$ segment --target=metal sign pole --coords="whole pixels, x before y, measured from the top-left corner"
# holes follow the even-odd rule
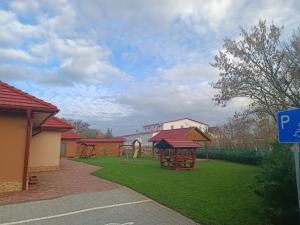
[[[299,145],[296,143],[294,143],[292,147],[292,149],[294,152],[295,167],[296,173],[297,190],[298,198],[298,207],[299,219],[300,217],[300,179],[299,175],[300,177],[299,166]]]

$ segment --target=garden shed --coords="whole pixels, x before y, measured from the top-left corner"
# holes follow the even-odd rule
[[[77,142],[81,137],[77,134],[73,132],[69,131],[62,133],[61,140],[61,157],[72,158],[76,157],[77,155],[77,146],[78,146]]]
[[[73,126],[62,120],[56,117],[52,117],[45,122],[33,136],[30,148],[29,167],[29,171],[32,172],[51,171],[59,169],[60,157],[61,136],[63,132],[73,129]]]
[[[196,151],[199,146],[199,144],[195,142],[189,140],[179,139],[163,138],[162,140],[155,144],[155,147],[159,149],[160,164],[162,168],[167,168],[177,170],[193,170],[195,165],[196,157]]]
[[[27,190],[28,180],[28,169],[30,150],[32,135],[37,132],[44,121],[51,117],[59,111],[57,107],[51,104],[41,100],[1,81],[0,82],[0,138],[0,150],[1,154],[0,161],[0,192]]]
[[[191,127],[189,128],[183,128],[167,130],[162,130],[157,134],[150,139],[148,140],[154,144],[152,144],[153,148],[152,150],[154,156],[154,150],[156,143],[160,142],[163,139],[174,139],[190,141],[194,142],[198,144],[198,147],[201,147],[206,149],[206,157],[208,160],[208,146],[211,141],[210,138],[199,129],[195,127]]]
[[[103,155],[104,156],[118,156],[119,154],[120,145],[124,145],[123,144],[126,140],[125,138],[121,138],[118,137],[114,138],[85,138],[78,140],[78,145],[79,143],[78,150],[79,156],[90,156],[94,155],[99,156]]]

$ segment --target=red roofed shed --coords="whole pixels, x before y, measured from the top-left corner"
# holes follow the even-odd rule
[[[100,156],[98,155],[118,156],[120,147],[127,140],[124,138],[117,137],[115,138],[85,138],[78,140],[79,145],[80,143],[79,150],[79,155],[83,157],[87,157],[95,155]]]
[[[77,134],[73,132],[69,131],[62,133],[61,140],[61,148],[64,148],[64,151],[60,151],[65,153],[64,156],[64,157],[69,158],[73,158],[77,156],[77,150],[78,146],[77,141],[82,138]]]

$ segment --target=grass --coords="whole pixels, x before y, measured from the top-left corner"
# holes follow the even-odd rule
[[[257,166],[252,166],[220,161],[198,162],[194,172],[188,171],[173,171],[160,168],[158,161],[150,158],[146,159],[136,160],[113,157],[101,157],[103,158],[80,159],[80,161],[103,167],[102,169],[94,173],[94,175],[129,187],[185,215],[202,224],[226,225],[262,225],[267,223],[262,213],[262,201],[254,194],[255,181],[255,177],[259,170]]]

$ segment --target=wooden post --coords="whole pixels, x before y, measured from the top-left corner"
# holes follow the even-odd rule
[[[140,141],[138,142],[139,146],[138,158],[141,158],[142,150],[142,146]]]
[[[30,145],[32,133],[32,113],[31,109],[28,109],[26,112],[27,120],[26,135],[25,152],[24,158],[23,173],[22,190],[26,190],[27,189],[28,173],[29,155],[30,149]]]
[[[154,142],[152,142],[152,156],[154,159]]]
[[[177,148],[174,148],[174,152],[175,156],[174,158],[173,165],[176,171],[177,169]],[[174,165],[174,163],[175,163],[175,164]]]
[[[196,154],[197,148],[194,148],[193,151],[193,157],[192,170],[194,170],[195,166],[196,158]]]

